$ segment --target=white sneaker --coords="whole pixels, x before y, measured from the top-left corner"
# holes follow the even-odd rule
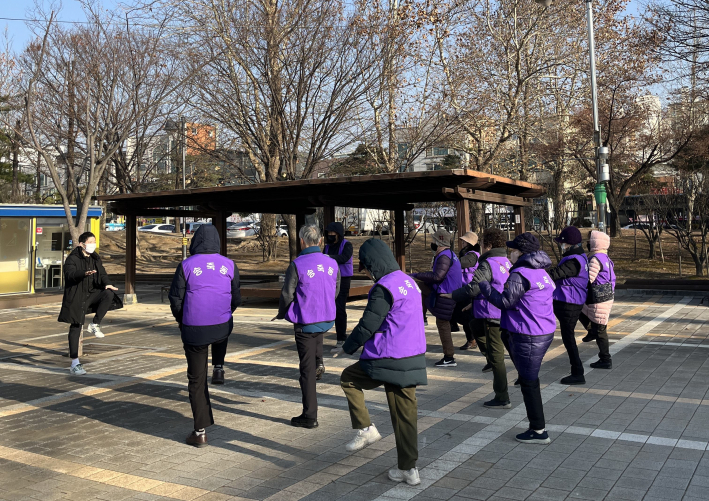
[[[73,375],[85,375],[86,373],[85,369],[83,368],[82,364],[77,364],[76,366],[72,367],[70,367],[70,374]]]
[[[397,468],[393,468],[389,470],[388,475],[389,479],[393,481],[398,482],[406,481],[407,484],[413,486],[421,484],[418,469],[415,467],[409,470],[401,470]]]
[[[103,332],[101,330],[100,325],[92,323],[90,323],[88,327],[88,332],[98,338],[104,338],[105,336]]]
[[[378,441],[382,438],[380,434],[374,425],[371,423],[367,430],[359,429],[354,439],[345,446],[346,450],[350,452],[358,451]]]
[[[331,353],[339,353],[343,352],[343,349],[342,348],[344,344],[344,341],[337,341],[335,347],[334,346],[331,350]]]

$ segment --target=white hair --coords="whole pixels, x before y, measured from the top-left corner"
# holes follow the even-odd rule
[[[316,246],[319,245],[320,239],[320,234],[319,230],[314,226],[310,225],[306,225],[300,228],[299,235],[306,247]]]

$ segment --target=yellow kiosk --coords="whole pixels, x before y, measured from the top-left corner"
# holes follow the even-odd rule
[[[73,247],[63,206],[55,205],[46,205],[0,204],[0,295],[33,293],[40,290],[63,288],[63,261]],[[91,206],[88,213],[87,230],[94,233],[99,244],[100,217],[103,209],[99,206]],[[72,206],[72,215],[76,217],[76,207]]]

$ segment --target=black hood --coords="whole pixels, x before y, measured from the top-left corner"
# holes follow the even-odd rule
[[[361,264],[372,274],[373,278],[377,281],[384,276],[400,269],[398,264],[389,246],[383,240],[372,238],[365,241],[359,249],[359,259]]]
[[[338,234],[340,238],[339,239],[340,242],[344,237],[344,228],[341,222],[332,222],[327,225],[327,226],[325,230],[328,231],[332,231]]]
[[[220,251],[220,239],[216,227],[210,224],[203,224],[197,229],[192,238],[189,250],[191,255],[202,254],[218,254]]]

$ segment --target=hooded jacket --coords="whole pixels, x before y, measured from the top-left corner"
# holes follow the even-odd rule
[[[85,256],[81,247],[76,247],[67,257],[64,264],[64,279],[65,285],[62,303],[58,321],[71,324],[84,324],[86,314],[90,308],[86,304],[86,300],[92,291],[105,289],[106,285],[110,285],[107,274],[102,264],[99,254],[95,252],[89,256]],[[90,270],[97,270],[95,274],[86,277],[86,272]],[[121,306],[119,301],[112,304],[111,310]]]
[[[485,295],[495,306],[501,309],[511,309],[530,288],[531,284],[519,273],[515,273],[515,270],[520,268],[543,269],[547,269],[552,263],[548,255],[543,251],[537,251],[522,255],[513,266],[510,270],[510,275],[505,285],[504,291],[500,293],[493,289],[488,282],[480,282],[479,286],[481,293]],[[553,316],[553,311],[548,314]]]
[[[507,310],[514,309],[516,304],[525,293],[531,288],[531,284],[519,273],[514,272],[520,268],[543,269],[547,268],[552,264],[549,256],[543,250],[522,255],[510,270],[510,276],[505,285],[504,291],[500,293],[493,289],[487,281],[479,284],[481,293],[487,297],[489,301],[499,308]],[[553,338],[553,333],[538,335],[513,334],[510,338],[510,349],[520,377],[532,381],[538,379],[538,369]],[[553,320],[554,314],[550,307],[547,313]]]
[[[589,281],[591,285],[595,282],[597,276],[601,269],[601,265],[599,259],[593,257],[597,254],[607,254],[610,244],[610,237],[604,233],[592,230],[589,243],[590,251],[588,255],[589,261]],[[582,311],[592,322],[601,325],[607,325],[614,302],[612,298],[611,300],[599,303],[591,304],[584,304]]]
[[[453,262],[449,255],[449,248],[439,248],[434,260],[435,264],[435,268],[431,271],[412,274],[412,277],[423,282],[428,286],[440,284],[445,280],[448,274],[457,268],[457,272],[461,274],[460,279],[462,282],[462,271],[459,267],[459,262],[453,267]],[[444,320],[451,320],[455,309],[456,303],[453,299],[442,297],[432,290],[430,294],[426,303],[428,309],[434,317]]]
[[[232,314],[241,303],[239,272],[236,265],[225,257],[220,255],[220,241],[217,229],[212,225],[201,225],[193,236],[189,250],[191,257],[178,265],[174,275],[168,296],[173,316],[180,326],[183,344],[201,346],[223,340],[231,334],[233,327]],[[210,325],[184,325],[183,318],[188,291],[190,296],[202,304],[212,302],[219,305],[224,295],[230,295],[229,304],[223,305],[224,311],[207,311],[204,315],[212,315],[216,318],[229,317],[226,321],[220,322]],[[193,262],[202,261],[205,255],[209,255],[209,265],[214,264],[213,268],[199,265],[198,272],[185,275],[185,264],[189,268]],[[191,290],[190,281],[203,280],[209,276],[212,289],[198,288]],[[229,282],[222,279],[228,273],[232,273],[231,266],[233,266],[233,276]]]
[[[547,271],[552,279],[557,284],[564,279],[576,277],[581,273],[581,265],[577,259],[569,259],[554,267],[549,268]],[[555,299],[554,304],[555,312],[560,321],[564,320],[567,322],[572,320],[576,322],[581,311],[581,305],[559,301]],[[575,255],[580,255],[584,254],[582,246],[575,245],[563,254],[562,258]]]
[[[480,294],[480,289],[478,284],[481,282],[491,282],[493,279],[492,271],[488,259],[492,257],[507,257],[507,250],[503,247],[498,248],[494,248],[480,256],[478,268],[475,271],[473,280],[468,284],[453,292],[452,295],[454,301],[464,303],[468,303]],[[489,323],[499,326],[499,319],[484,319]]]
[[[373,379],[401,387],[408,387],[427,384],[425,352],[418,355],[402,358],[360,359],[360,367]],[[380,330],[395,301],[390,293],[385,287],[375,284],[370,291],[368,303],[358,324],[352,331],[343,345],[343,350],[349,354],[353,354]],[[369,239],[362,244],[359,251],[359,260],[372,275],[376,282],[400,269],[391,251],[384,241],[376,239]],[[419,311],[422,319],[422,305],[418,301],[415,306]],[[422,335],[412,331],[411,335]]]
[[[353,246],[349,241],[345,243],[341,255],[339,252],[340,245],[344,238],[344,228],[341,222],[332,222],[327,225],[326,231],[333,231],[338,234],[339,237],[337,243],[329,245],[327,253],[330,257],[336,261],[339,266],[345,264],[353,258]]]

